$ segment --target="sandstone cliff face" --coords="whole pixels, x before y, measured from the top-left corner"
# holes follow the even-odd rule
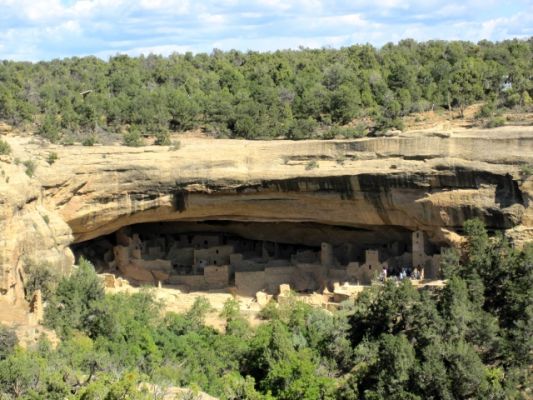
[[[1,298],[12,303],[22,302],[24,297],[22,281],[26,265],[42,265],[46,263],[53,265],[66,272],[73,264],[73,256],[69,246],[72,241],[71,231],[60,215],[44,206],[40,185],[29,178],[24,172],[23,166],[13,164],[9,159],[5,158],[0,161],[0,292]]]
[[[9,137],[16,158],[37,160],[38,166],[32,180],[23,177],[22,167],[4,163],[4,168],[17,169],[18,181],[2,184],[2,227],[11,233],[0,242],[3,287],[7,287],[14,266],[21,264],[22,255],[65,258],[69,241],[80,242],[113,232],[123,226],[141,222],[213,220],[278,222],[301,222],[343,226],[371,230],[398,228],[408,230],[423,229],[435,243],[445,243],[455,240],[465,220],[472,217],[481,217],[490,229],[503,229],[519,244],[533,239],[533,177],[524,177],[519,166],[533,164],[533,128],[526,127],[441,133],[429,132],[410,133],[390,138],[370,138],[348,141],[257,141],[184,139],[180,149],[172,151],[165,147],[128,148],[119,146],[67,147],[30,144],[30,138]],[[44,161],[52,150],[59,158],[52,166]],[[42,223],[43,215],[49,215],[50,224]],[[36,251],[27,248],[29,242]]]

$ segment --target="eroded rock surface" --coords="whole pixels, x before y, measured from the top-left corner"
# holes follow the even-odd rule
[[[13,149],[12,161],[0,163],[12,180],[0,179],[0,222],[3,233],[0,243],[1,290],[14,292],[13,285],[26,257],[67,265],[71,260],[67,245],[111,233],[124,226],[143,222],[216,220],[278,222],[302,222],[358,228],[367,230],[392,229],[423,230],[435,244],[445,244],[457,240],[464,221],[473,217],[482,218],[490,229],[504,230],[518,245],[533,239],[533,177],[523,176],[521,165],[533,165],[533,127],[514,127],[489,130],[467,130],[455,132],[413,132],[385,138],[367,138],[349,141],[260,141],[183,139],[179,150],[171,150],[166,147],[78,146],[66,147],[31,143],[32,137],[7,137]],[[24,166],[13,164],[13,157],[35,160],[37,167],[32,180],[24,175]],[[51,152],[57,153],[57,160],[51,166],[46,160]]]
[[[24,172],[24,167],[4,158],[0,164],[0,294],[2,299],[15,303],[23,302],[24,297],[22,281],[24,276],[26,266],[49,264],[68,272],[75,260],[69,247],[73,239],[71,230],[60,214],[56,213],[53,208],[47,208],[44,203],[43,193],[38,181],[30,179]]]

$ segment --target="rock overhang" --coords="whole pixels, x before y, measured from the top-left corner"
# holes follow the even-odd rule
[[[191,220],[224,219],[239,221],[296,221],[362,227],[373,225],[395,225],[415,229],[437,230],[441,228],[457,230],[467,218],[480,217],[493,229],[509,229],[520,224],[529,200],[522,192],[523,179],[519,175],[519,164],[533,163],[533,131],[527,127],[509,132],[494,130],[465,131],[443,135],[433,133],[413,133],[391,138],[368,138],[350,141],[295,141],[184,140],[178,152],[158,147],[143,148],[106,147],[61,149],[58,162],[37,172],[47,199],[71,227],[76,241],[87,240],[100,234],[109,233],[125,225],[162,220]]]
[[[520,166],[533,164],[533,130],[530,126],[489,130],[473,130],[454,132],[422,132],[403,134],[397,137],[335,141],[257,141],[184,139],[179,150],[171,151],[166,147],[131,148],[119,146],[68,147],[35,143],[31,137],[8,137],[15,156],[21,160],[33,159],[37,166],[32,180],[25,176],[23,167],[9,164],[10,183],[5,182],[2,227],[19,226],[18,219],[43,218],[37,207],[52,215],[49,235],[60,239],[40,242],[55,248],[55,253],[62,254],[68,244],[96,238],[132,224],[162,221],[195,221],[224,220],[236,222],[309,223],[356,229],[380,230],[390,227],[412,231],[420,229],[435,243],[445,244],[455,241],[465,219],[480,217],[491,230],[503,230],[519,245],[533,239],[533,178],[524,174]],[[18,252],[28,248],[23,232],[16,232],[4,250],[6,262],[17,259]],[[57,159],[51,166],[46,160],[51,151],[57,154]],[[46,233],[41,228],[33,240]]]

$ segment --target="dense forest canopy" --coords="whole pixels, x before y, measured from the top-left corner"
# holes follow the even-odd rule
[[[497,108],[531,106],[533,94],[533,39],[493,42],[431,41],[420,43],[410,39],[376,48],[370,45],[356,45],[340,49],[299,49],[264,53],[214,50],[211,54],[174,54],[168,57],[154,55],[135,57],[118,55],[104,61],[95,57],[73,58],[38,63],[3,61],[0,65],[0,118],[14,125],[33,125],[45,137],[55,142],[127,132],[139,135],[156,135],[160,144],[168,143],[168,131],[183,131],[197,128],[220,137],[269,138],[276,137],[294,138],[331,137],[340,129],[345,136],[363,135],[369,131],[401,126],[401,117],[410,113],[442,108],[455,109],[460,113],[471,103],[481,101],[488,103],[485,113],[490,114]],[[371,121],[356,124],[352,121]]]
[[[479,219],[465,223],[466,244],[463,248],[447,251],[442,268],[448,280],[444,289],[416,290],[408,280],[397,282],[392,280],[369,287],[355,300],[344,301],[338,311],[331,312],[299,302],[297,297],[278,306],[272,301],[262,312],[263,323],[253,329],[242,316],[235,300],[227,301],[220,316],[226,320],[225,334],[204,325],[204,318],[210,306],[200,297],[186,314],[158,313],[161,309],[148,292],[107,295],[92,266],[84,260],[72,275],[55,281],[48,276],[39,282],[46,285],[46,323],[57,331],[62,340],[55,350],[44,338],[33,348],[23,349],[16,346],[16,339],[10,329],[0,326],[0,399],[147,399],[162,398],[140,392],[141,383],[151,383],[163,388],[174,385],[196,387],[227,400],[248,399],[256,400],[377,399],[531,399],[532,380],[530,376],[533,352],[533,247],[513,249],[502,235],[490,239]]]

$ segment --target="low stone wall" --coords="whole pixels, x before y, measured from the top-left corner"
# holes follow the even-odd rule
[[[209,235],[205,235],[195,234],[192,238],[192,240],[190,244],[194,247],[201,247],[210,248],[215,246],[219,246],[221,243],[220,236],[215,234]]]
[[[165,253],[163,251],[161,246],[147,246],[147,250],[145,254],[143,254],[143,258],[149,260],[160,259],[164,257],[165,257]]]
[[[353,262],[348,265],[347,269],[347,273],[349,280],[361,284],[365,285],[369,285],[374,278],[378,276],[379,272],[381,271],[381,267],[378,263],[378,265],[365,264],[361,265],[359,263]]]
[[[190,290],[207,290],[208,288],[205,279],[203,275],[173,275],[166,281],[171,285],[181,285],[185,286]]]
[[[315,291],[326,287],[327,281],[327,272],[328,268],[318,264],[297,264],[292,280],[294,287],[297,291]]]
[[[265,275],[267,290],[271,293],[277,293],[280,285],[285,284],[293,285],[293,276],[295,271],[295,267],[269,267],[265,269]]]
[[[172,268],[171,263],[169,260],[160,259],[150,260],[136,259],[132,259],[131,263],[139,267],[145,268],[149,270],[161,270],[170,273]]]
[[[207,262],[208,265],[222,265],[229,264],[230,260],[230,255],[234,253],[234,247],[226,244],[225,246],[216,246],[205,249],[194,250],[194,263],[196,264],[203,260]]]
[[[168,257],[172,262],[178,265],[194,265],[194,248],[190,247],[191,248],[181,248],[173,247],[169,252]]]
[[[390,258],[386,261],[388,266],[393,270],[401,270],[401,268],[409,266],[412,266],[412,253],[410,252],[406,252],[401,255],[402,256],[392,257]]]
[[[237,294],[244,296],[254,296],[258,292],[266,288],[266,282],[265,271],[252,271],[248,272],[235,272],[235,283]]]
[[[206,266],[204,269],[204,278],[207,285],[209,289],[219,289],[227,287],[229,284],[229,268],[228,264],[223,266]]]
[[[147,269],[143,267],[131,263],[120,267],[119,269],[122,274],[126,279],[131,280],[135,283],[139,284],[142,283],[146,283],[155,284],[156,280],[153,274]]]
[[[343,283],[344,282],[348,281],[349,279],[346,268],[332,268],[328,270],[328,279],[333,282]]]
[[[266,265],[267,264],[259,264],[251,260],[243,260],[241,261],[237,261],[233,266],[235,271],[238,272],[248,272],[263,271]]]

